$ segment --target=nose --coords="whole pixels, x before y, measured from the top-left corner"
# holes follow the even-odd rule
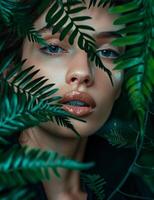
[[[85,87],[90,87],[94,82],[94,71],[87,57],[87,55],[84,51],[80,50],[79,51],[79,52],[74,55],[68,67],[68,70],[66,76],[66,82],[69,84],[75,84],[79,85],[83,84],[87,86]]]

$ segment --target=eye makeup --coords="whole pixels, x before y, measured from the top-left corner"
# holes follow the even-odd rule
[[[38,48],[40,52],[45,54],[47,55],[54,56],[58,56],[63,55],[67,53],[68,53],[68,51],[70,47],[70,46],[66,40],[60,41],[59,38],[59,34],[52,35],[50,34],[51,35],[47,34],[49,35],[44,36],[45,41],[46,39],[47,45],[41,46],[38,44],[36,44],[37,50]]]

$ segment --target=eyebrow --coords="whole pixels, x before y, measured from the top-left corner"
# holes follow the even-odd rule
[[[116,31],[104,31],[94,34],[94,37],[99,37],[97,38],[101,37],[112,38],[117,38],[122,37],[122,35]]]
[[[97,37],[100,38],[98,37],[103,38],[103,37],[110,38],[117,38],[122,37],[122,35],[116,31],[101,31],[103,32],[96,33],[95,32],[94,37]],[[52,31],[52,27],[50,27],[46,25],[47,26],[45,26],[38,30],[39,33],[44,33],[50,30],[51,29]],[[70,34],[69,32],[68,34]]]

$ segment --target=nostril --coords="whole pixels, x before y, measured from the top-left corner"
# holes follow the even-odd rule
[[[89,83],[89,79],[85,79],[85,83],[88,84]]]
[[[71,80],[71,82],[73,82],[77,80],[77,78],[76,77],[72,77]]]

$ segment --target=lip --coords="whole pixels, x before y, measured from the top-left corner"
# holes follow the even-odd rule
[[[62,108],[67,111],[79,117],[88,115],[93,112],[93,110],[96,106],[96,102],[94,100],[89,94],[85,92],[75,91],[70,91],[72,92],[65,93],[63,97],[60,102],[63,104],[64,104]],[[89,105],[87,106],[74,106],[66,104],[65,103],[69,101],[73,101],[71,100],[78,100],[86,103],[87,104]]]

